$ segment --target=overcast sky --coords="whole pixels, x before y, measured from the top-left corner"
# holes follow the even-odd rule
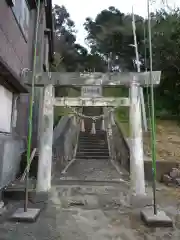
[[[83,24],[85,21],[85,17],[90,17],[95,18],[98,13],[102,10],[108,8],[109,6],[113,6],[117,8],[122,12],[127,13],[131,13],[132,9],[132,5],[134,8],[134,12],[142,16],[146,16],[147,14],[147,0],[53,0],[53,4],[64,5],[67,9],[70,14],[73,21],[75,21],[77,31],[77,42],[81,43],[81,44],[85,45],[84,40],[86,36],[86,32],[84,31]],[[180,6],[180,0],[166,0],[171,7],[175,6]],[[153,10],[161,7],[161,4],[162,0],[155,0],[156,4],[152,4],[151,8]]]

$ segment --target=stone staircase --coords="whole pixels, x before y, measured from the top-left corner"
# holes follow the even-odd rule
[[[108,145],[105,132],[98,130],[95,135],[94,133],[93,135],[88,132],[80,133],[79,138],[77,150],[76,155],[76,159],[109,159],[109,152]]]
[[[90,119],[85,119],[85,132],[80,132],[78,141],[78,145],[76,155],[76,159],[103,159],[109,159],[109,152],[107,139],[106,132],[102,130],[101,129],[101,120],[97,121],[96,124],[96,132],[95,134],[91,134],[92,120]],[[93,112],[91,108],[87,108],[83,109],[83,114],[91,116],[96,115],[96,116],[101,114],[102,110],[102,108],[96,108],[95,111],[97,112]]]

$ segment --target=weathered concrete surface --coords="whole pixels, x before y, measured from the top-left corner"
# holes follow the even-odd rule
[[[54,111],[53,106],[54,90],[53,85],[50,84],[44,88],[44,97],[43,102],[42,117],[40,126],[41,126],[39,142],[39,152],[38,167],[37,186],[36,190],[39,192],[45,192],[50,190],[51,186],[51,179],[52,159],[52,154],[53,134],[53,117]]]
[[[66,174],[62,174],[60,177],[60,179],[65,180],[77,180],[102,181],[118,181],[123,180],[121,175],[119,174],[115,168],[111,163],[111,162],[106,159],[106,160],[86,159],[87,160],[78,159],[71,165]]]
[[[0,133],[0,189],[6,186],[12,182],[15,178],[20,166],[21,155],[24,149],[24,145],[22,140],[20,138],[9,135],[6,135],[2,133],[1,135]]]
[[[62,170],[68,163],[67,162],[74,158],[74,153],[77,141],[77,137],[79,132],[80,127],[79,125],[79,121],[76,122],[76,126],[73,122],[73,117],[67,116],[63,116],[65,117],[62,117],[57,125],[54,129],[53,134],[53,167],[52,174],[54,175],[56,171],[57,168]]]
[[[61,181],[61,185],[54,185],[60,178],[54,179],[51,191],[51,196],[46,208],[41,214],[36,223],[29,224],[8,222],[8,221],[0,223],[0,239],[7,240],[17,240],[21,239],[26,240],[84,240],[142,240],[179,240],[180,236],[180,217],[178,214],[178,201],[175,196],[171,197],[170,191],[167,187],[159,185],[157,193],[158,203],[169,216],[173,219],[174,227],[165,229],[157,228],[151,229],[146,227],[142,222],[140,218],[140,210],[131,208],[128,203],[128,194],[129,182],[114,182],[110,179],[119,179],[125,175],[119,174],[114,170],[110,162],[106,163],[101,160],[94,160],[91,164],[86,161],[83,164],[77,161],[69,168],[66,180]],[[68,183],[70,179],[86,179],[92,180],[92,182],[84,181],[83,184]],[[152,190],[147,187],[148,193]],[[97,171],[101,171],[100,175]],[[104,181],[103,183],[97,181]]]
[[[115,160],[119,162],[123,168],[130,172],[130,149],[128,144],[122,133],[122,132],[117,123],[112,128],[112,145],[114,149],[114,156]]]

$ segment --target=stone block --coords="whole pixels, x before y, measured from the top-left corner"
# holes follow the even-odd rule
[[[154,214],[154,210],[152,206],[150,207],[144,208],[141,212],[141,218],[147,226],[152,227],[172,227],[173,225],[173,224],[172,220],[168,217],[164,211],[160,210],[158,210],[156,215]]]
[[[172,184],[172,179],[168,174],[164,174],[162,180],[166,185]]]
[[[6,210],[6,208],[3,201],[0,201],[0,217]]]
[[[28,208],[26,212],[25,212],[23,208],[18,208],[20,209],[17,209],[15,213],[12,215],[11,220],[13,220],[19,222],[35,222],[37,219],[40,213],[40,209],[34,208]]]
[[[173,168],[169,175],[170,175],[171,178],[176,178],[180,177],[180,170],[177,168]]]
[[[176,178],[176,180],[175,181],[178,186],[180,186],[180,178]]]

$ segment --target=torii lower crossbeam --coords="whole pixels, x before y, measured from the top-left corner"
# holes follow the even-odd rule
[[[85,97],[69,98],[64,97],[62,98],[55,98],[54,101],[54,106],[71,106],[73,107],[80,106],[84,107],[91,106],[97,107],[96,106],[108,107],[129,106],[130,102],[129,98],[122,98],[104,97],[99,97],[91,98]]]

